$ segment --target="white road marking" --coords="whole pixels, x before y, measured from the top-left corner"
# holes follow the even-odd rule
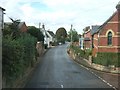
[[[104,82],[109,86],[113,88],[115,90],[117,90],[116,87],[115,87],[107,82],[107,81],[97,75],[89,69],[83,65],[78,63],[77,62],[73,60],[74,62],[84,68],[89,71],[93,74]]]
[[[63,88],[63,85],[61,85],[61,88]]]

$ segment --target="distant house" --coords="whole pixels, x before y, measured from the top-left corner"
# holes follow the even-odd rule
[[[45,30],[45,25],[43,24],[41,29],[40,27],[40,29],[44,36],[44,44],[47,44],[48,48],[50,47],[50,43],[54,42],[55,40],[55,36],[53,32],[51,31],[49,31]]]
[[[27,32],[27,27],[25,23],[26,22],[19,22],[17,26],[21,33],[22,32]],[[12,25],[12,22],[5,22],[5,24],[3,25],[10,27],[8,26]]]
[[[84,30],[84,35],[83,33],[84,39],[84,49],[90,49],[92,44],[91,41],[91,36],[90,29],[91,31],[90,26],[86,27],[82,30]]]
[[[55,41],[55,34],[51,31],[47,31],[47,35],[49,36],[49,41],[50,43],[54,43]]]
[[[1,7],[0,8],[0,32],[4,27],[4,13],[5,9]]]
[[[97,50],[98,46],[98,42],[96,37],[95,34],[98,30],[98,28],[101,26],[99,25],[92,25],[91,28],[92,28],[90,32],[92,37],[91,40],[93,52],[93,57],[96,52],[94,50],[95,47]]]
[[[83,51],[84,47],[84,39],[83,35],[80,35],[79,39],[79,43],[80,49],[82,49]]]
[[[44,37],[44,44],[48,44],[48,38],[47,31],[45,29],[45,25],[43,23],[42,28],[39,27],[41,32],[43,33]]]
[[[94,46],[93,51],[93,53],[94,57],[97,53],[98,52],[112,52],[116,53],[120,52],[120,1],[116,7],[117,11],[105,22],[104,23],[104,24],[99,27],[93,34],[93,48]]]
[[[25,22],[20,22],[18,25],[18,29],[22,32],[27,32],[27,27]]]

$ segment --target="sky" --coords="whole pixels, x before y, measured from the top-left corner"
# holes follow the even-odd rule
[[[34,26],[39,27],[39,23],[43,24],[45,24],[45,26],[46,30],[50,30],[54,32],[55,33],[58,28],[63,27],[68,31],[70,31],[71,25],[72,23],[74,29],[80,34],[84,33],[83,32],[83,29],[87,26],[96,25],[100,25],[104,23],[116,10],[116,6],[119,1],[120,0],[0,0],[0,6],[5,9],[6,9],[4,17],[4,21],[7,22],[8,22],[11,20],[7,17],[10,17],[14,19],[19,19],[22,21],[26,22],[26,25],[29,26]]]

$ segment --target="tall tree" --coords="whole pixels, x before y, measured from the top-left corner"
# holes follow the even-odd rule
[[[32,36],[36,37],[38,41],[43,41],[44,43],[44,36],[40,30],[34,26],[28,26],[28,34],[29,32]]]
[[[74,29],[68,32],[68,36],[70,40],[71,40],[73,41],[71,42],[75,42],[79,41],[79,37],[77,31]],[[72,40],[71,37],[71,36],[72,34]]]
[[[60,42],[65,43],[65,40],[67,36],[67,32],[65,28],[62,27],[60,28],[56,31],[56,36],[57,42]]]

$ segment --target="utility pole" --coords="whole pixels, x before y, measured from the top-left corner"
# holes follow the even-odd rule
[[[71,23],[71,30],[70,28],[71,34],[71,45],[72,43],[72,29],[73,25]]]

